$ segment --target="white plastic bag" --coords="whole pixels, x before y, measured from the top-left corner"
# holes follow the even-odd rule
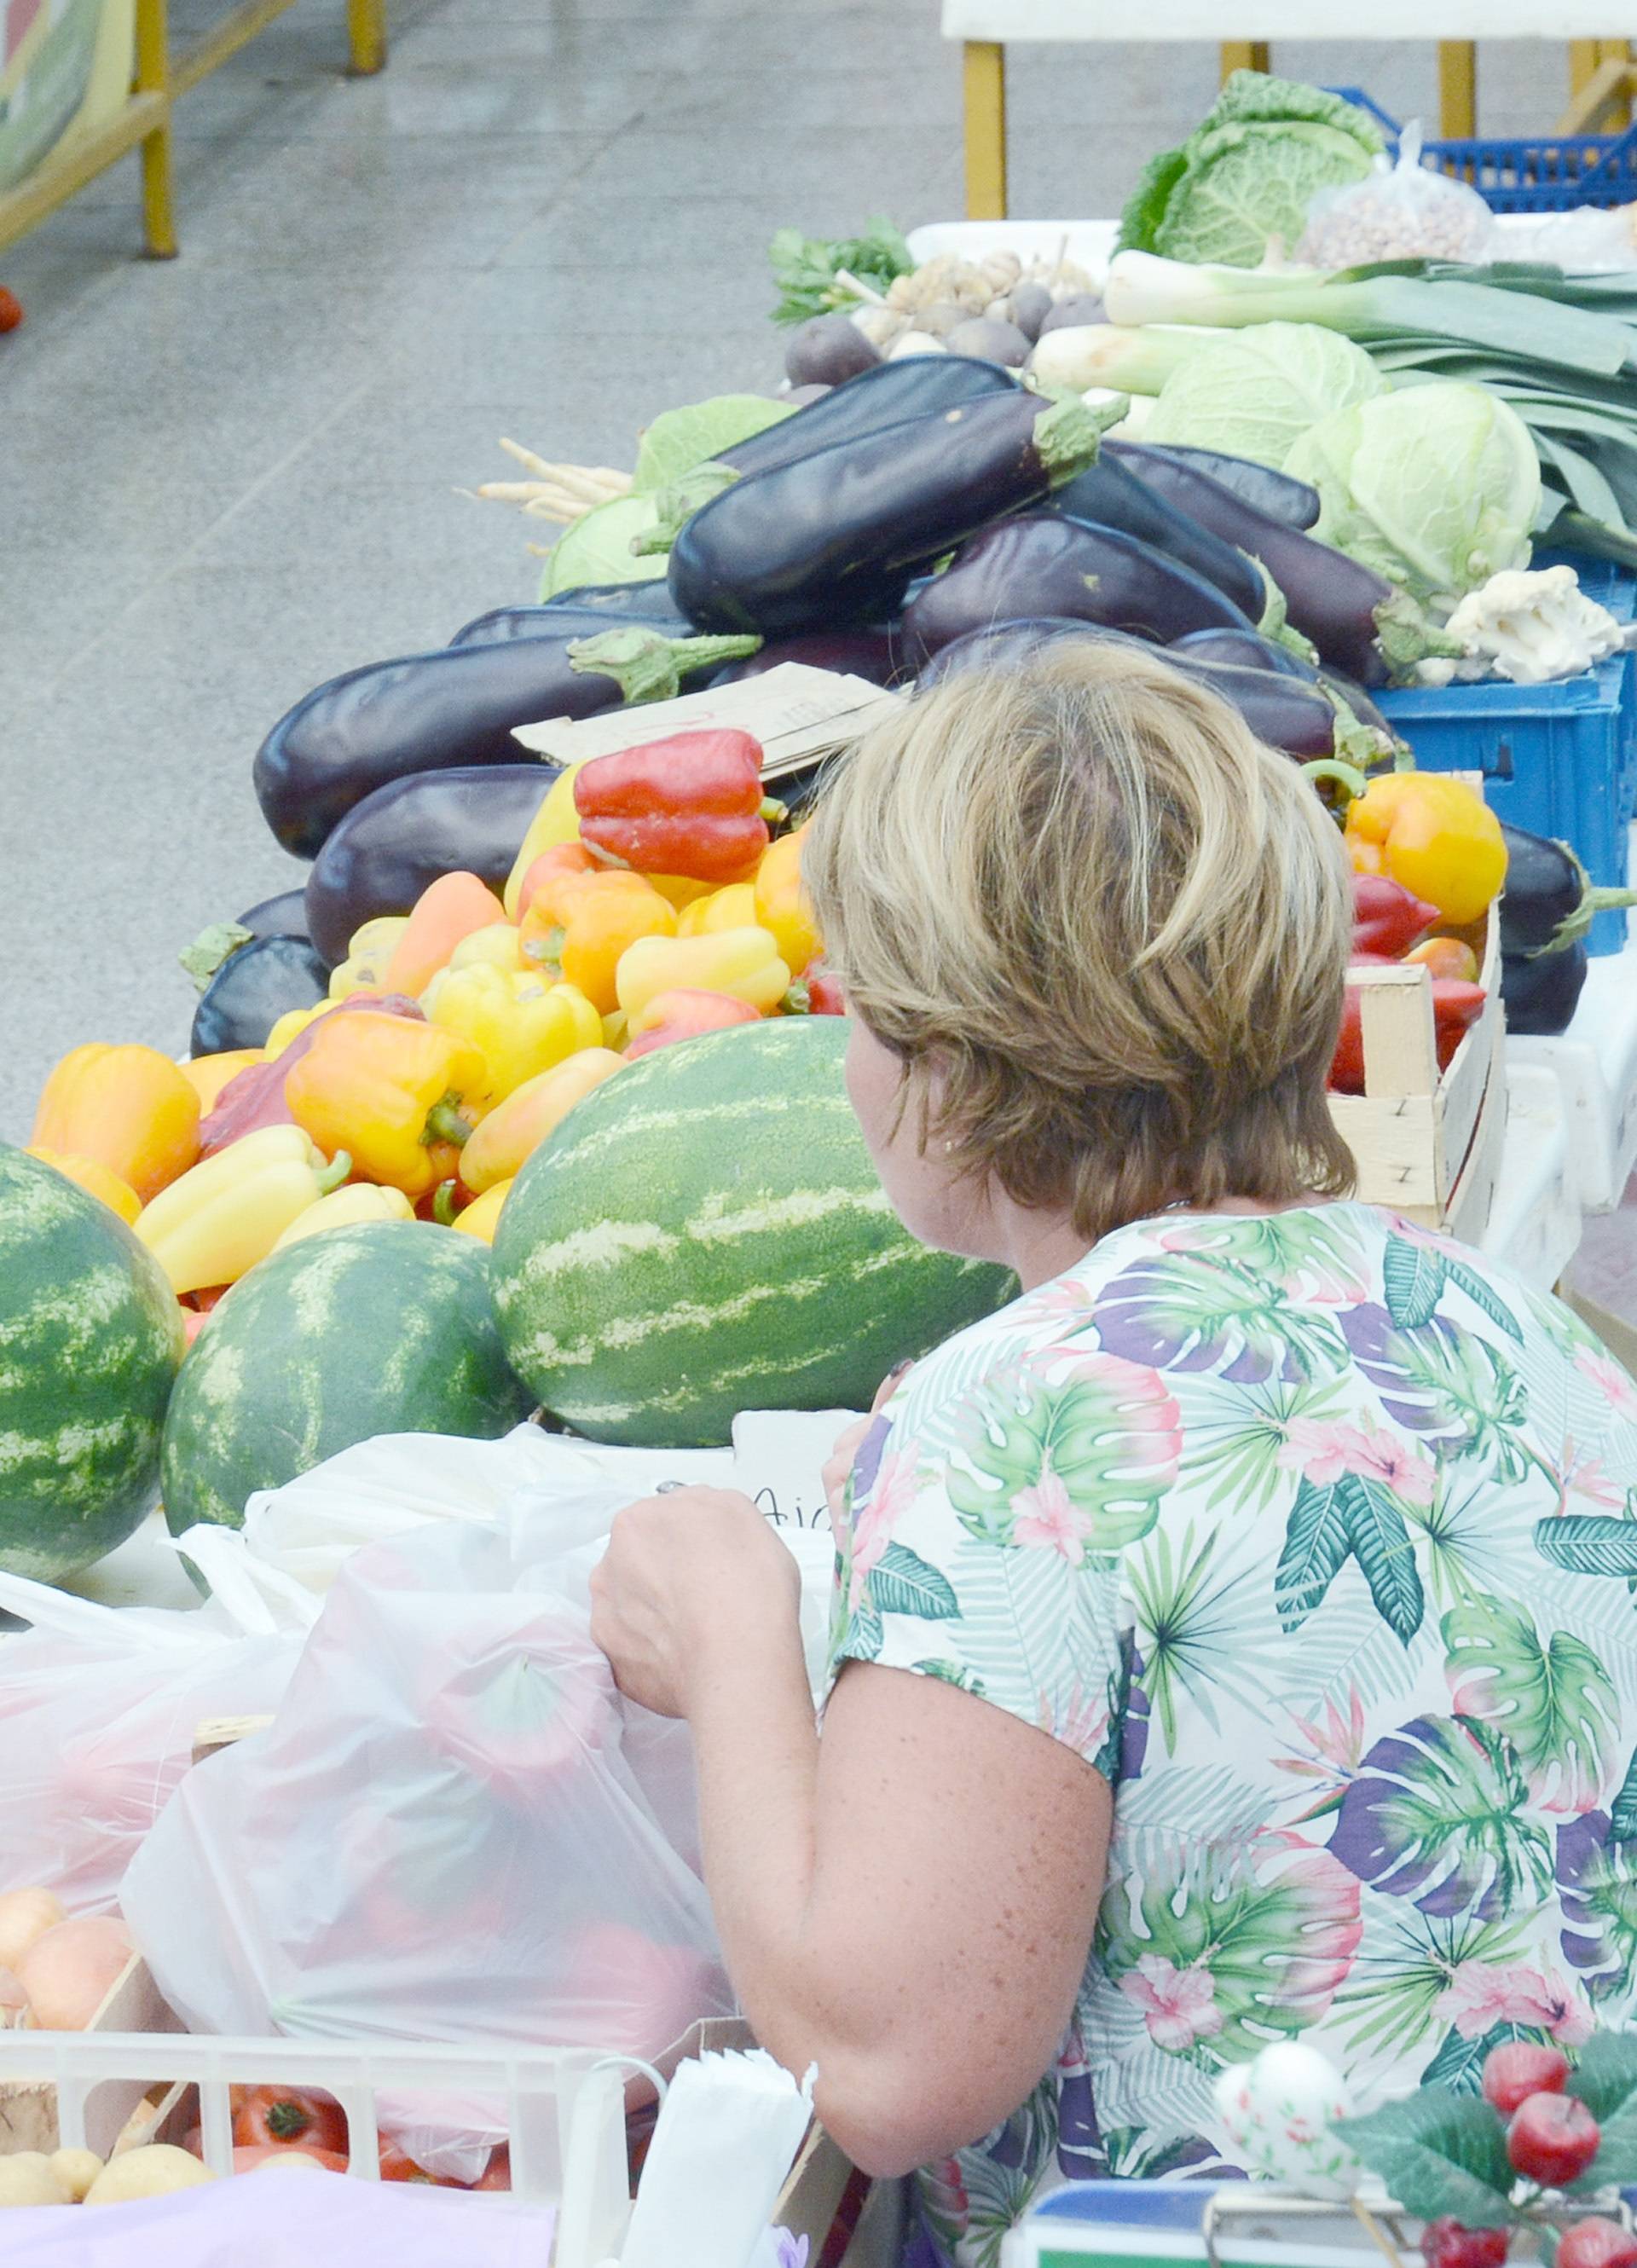
[[[32,1629],[0,1638],[0,1745],[5,1800],[0,1808],[0,1888],[48,1887],[77,1914],[111,1909],[124,1870],[189,1766],[198,1721],[212,1716],[275,1709],[296,1663],[303,1625],[281,1620],[256,1602],[243,1620],[225,1610],[114,1610],[16,1576],[0,1574],[0,1607],[27,1620]]]
[[[272,1727],[225,1751],[185,1779],[127,1874],[121,1897],[127,1919],[165,1994],[192,2030],[357,2039],[507,2041],[655,2055],[697,2018],[729,2012],[704,1886],[662,1828],[661,1814],[689,1812],[693,1764],[685,1727],[642,1723],[640,1778],[625,1741],[630,1711],[589,1636],[586,1576],[629,1489],[607,1484],[542,1509],[516,1503],[495,1523],[439,1523],[366,1548],[350,1559],[327,1596]]]
[[[1309,205],[1305,231],[1293,255],[1298,263],[1331,270],[1371,262],[1423,257],[1471,263],[1489,258],[1495,218],[1482,197],[1470,185],[1421,164],[1422,130],[1419,121],[1403,129],[1397,164],[1380,158],[1372,172],[1361,180],[1317,192]]]

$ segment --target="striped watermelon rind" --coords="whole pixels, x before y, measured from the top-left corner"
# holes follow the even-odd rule
[[[712,1446],[726,1442],[741,1409],[867,1407],[885,1372],[996,1309],[1016,1292],[1009,1272],[921,1247],[899,1225],[865,1149],[843,1085],[844,1019],[789,1018],[728,1028],[642,1057],[579,1102],[524,1167],[500,1216],[492,1255],[496,1305],[511,1362],[551,1414],[591,1440],[658,1447]]]
[[[180,1307],[155,1259],[110,1209],[45,1162],[0,1144],[0,1568],[49,1582],[94,1563],[132,1534],[158,1498],[162,1425],[184,1346]]]
[[[342,1450],[376,1434],[418,1432],[496,1439],[528,1417],[534,1403],[505,1359],[490,1294],[488,1249],[480,1241],[430,1223],[378,1221],[326,1232],[275,1252],[241,1279],[217,1307],[182,1363],[165,1431],[161,1488],[168,1526],[178,1535],[198,1521],[239,1527],[252,1493],[280,1486]]]

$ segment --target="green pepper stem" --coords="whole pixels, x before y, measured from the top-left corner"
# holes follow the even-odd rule
[[[763,799],[758,814],[769,826],[774,826],[783,821],[788,814],[788,806],[777,799],[770,797]]]
[[[429,1147],[439,1143],[446,1143],[457,1147],[462,1146],[475,1130],[475,1123],[464,1116],[460,1108],[460,1099],[452,1090],[429,1109],[421,1138],[423,1145]]]
[[[446,1227],[453,1226],[456,1217],[454,1194],[457,1184],[453,1176],[440,1182],[435,1190],[432,1202],[432,1213],[434,1220]]]
[[[1353,766],[1336,758],[1310,760],[1301,766],[1304,777],[1316,784],[1332,784],[1342,788],[1346,799],[1349,802],[1362,797],[1368,789],[1364,775]]]
[[[316,1182],[320,1195],[328,1195],[346,1182],[352,1170],[352,1160],[350,1153],[343,1150],[336,1152],[328,1165],[317,1172]]]

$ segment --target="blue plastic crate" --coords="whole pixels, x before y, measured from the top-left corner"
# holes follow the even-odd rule
[[[1379,695],[1380,705],[1412,749],[1418,766],[1427,770],[1481,772],[1486,799],[1502,821],[1571,844],[1595,883],[1620,887],[1627,880],[1628,831],[1637,803],[1637,657],[1624,653],[1577,678],[1530,687],[1501,681],[1402,689]],[[1614,565],[1576,560],[1583,588],[1622,620],[1631,620],[1637,605],[1637,578]],[[1626,943],[1626,913],[1614,909],[1596,916],[1587,943],[1593,955],[1618,954]]]
[[[1471,184],[1496,212],[1539,212],[1566,210],[1581,206],[1613,207],[1637,200],[1637,125],[1619,135],[1544,135],[1538,137],[1480,136],[1426,140],[1422,146],[1422,164]],[[1343,87],[1331,90],[1364,109],[1382,126],[1394,156],[1402,127],[1360,88]]]

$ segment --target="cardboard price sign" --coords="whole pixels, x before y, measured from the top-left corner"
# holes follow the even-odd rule
[[[528,752],[565,764],[649,744],[683,731],[732,727],[749,733],[763,748],[763,777],[770,780],[847,746],[898,706],[902,698],[859,677],[788,662],[754,678],[662,702],[613,711],[578,721],[561,718],[516,728],[512,735]]]

